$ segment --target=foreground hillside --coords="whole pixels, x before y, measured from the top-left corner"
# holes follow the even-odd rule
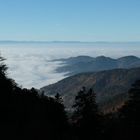
[[[117,69],[105,71],[88,73],[84,73],[69,77],[54,84],[41,88],[41,91],[44,91],[45,94],[53,96],[54,95],[58,92],[59,93],[63,96],[64,100],[64,104],[68,107],[72,107],[71,106],[73,103],[75,96],[79,90],[83,87],[84,87],[88,88],[86,89],[93,88],[97,95],[97,102],[100,104],[106,104],[106,103],[116,99],[121,100],[122,97],[123,99],[123,100],[127,98],[127,94],[128,90],[131,86],[136,80],[140,79],[140,68],[135,68],[131,69]]]

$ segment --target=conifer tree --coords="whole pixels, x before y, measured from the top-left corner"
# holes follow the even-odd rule
[[[96,138],[99,131],[99,115],[97,106],[96,101],[96,95],[92,89],[89,89],[88,92],[84,86],[83,89],[79,91],[77,96],[75,98],[75,105],[74,103],[73,107],[75,111],[74,112],[74,117],[77,121],[77,125],[79,128],[79,137],[82,139],[89,139]]]
[[[136,81],[132,86],[132,87],[129,91],[129,99],[126,103],[122,109],[120,109],[120,112],[121,124],[120,128],[123,128],[123,130],[126,135],[128,139],[137,138],[135,137],[139,136],[140,130],[140,80]]]

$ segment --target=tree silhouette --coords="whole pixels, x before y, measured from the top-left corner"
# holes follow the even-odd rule
[[[80,139],[95,139],[97,138],[97,134],[99,131],[99,116],[98,109],[96,103],[96,95],[92,89],[89,89],[88,92],[84,86],[83,89],[79,91],[77,96],[75,98],[75,104],[73,106],[74,110],[75,108],[74,115],[74,119],[76,119],[78,128],[79,130],[79,135]]]
[[[5,64],[3,62],[5,59],[1,57],[0,58],[0,73],[1,75],[5,75],[7,68]]]
[[[60,94],[58,92],[55,96],[56,101],[61,104],[63,103],[63,100]]]
[[[129,91],[129,99],[126,103],[122,109],[120,109],[120,112],[121,126],[119,127],[123,128],[123,132],[124,132],[123,134],[125,138],[130,139],[134,139],[138,137],[140,132],[140,80],[137,81],[133,84],[131,89]]]

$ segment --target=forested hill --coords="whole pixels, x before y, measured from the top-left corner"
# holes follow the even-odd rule
[[[43,92],[47,95],[54,95],[58,92],[59,93],[63,96],[65,105],[68,107],[70,107],[73,103],[75,96],[79,90],[83,87],[89,88],[93,88],[95,92],[97,95],[97,102],[101,104],[103,104],[109,101],[115,100],[113,99],[116,98],[123,98],[127,97],[127,93],[132,84],[137,80],[140,79],[140,68],[135,68],[131,69],[117,69],[104,71],[98,72],[84,73],[72,76],[58,82],[54,84],[41,88],[41,91],[45,91]]]
[[[95,58],[87,56],[79,56],[77,57],[73,57],[65,59],[58,59],[53,61],[60,61],[65,65],[63,65],[55,70],[58,72],[67,72],[67,75],[70,76],[74,75],[75,74],[86,72],[95,72],[105,70],[109,70],[119,68],[133,68],[140,67],[140,58],[139,58],[135,56],[127,56],[116,59],[110,58],[111,57],[100,56]]]

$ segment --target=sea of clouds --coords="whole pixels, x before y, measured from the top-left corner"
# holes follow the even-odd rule
[[[115,58],[130,55],[140,56],[140,43],[43,43],[45,44],[40,43],[36,43],[30,44],[24,43],[22,44],[18,43],[16,44],[0,44],[0,51],[2,57],[7,58],[5,62],[9,68],[8,71],[8,76],[14,79],[20,86],[28,88],[34,87],[36,88],[40,88],[47,85],[52,84],[66,77],[66,73],[58,73],[55,71],[57,67],[59,67],[63,65],[64,64],[60,61],[50,61],[54,59],[73,57],[81,55],[86,55],[94,57],[98,56],[103,55]]]

